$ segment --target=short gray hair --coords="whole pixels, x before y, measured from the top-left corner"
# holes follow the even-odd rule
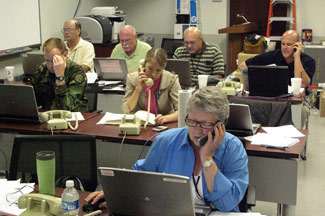
[[[203,88],[196,91],[190,98],[187,105],[187,113],[191,112],[189,111],[199,110],[204,112],[211,113],[215,114],[218,119],[224,122],[228,119],[229,115],[229,103],[226,95],[222,92],[220,88],[215,86],[208,86]]]

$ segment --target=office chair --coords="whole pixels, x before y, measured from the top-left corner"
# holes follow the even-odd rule
[[[176,39],[166,38],[162,38],[161,48],[165,49],[167,53],[168,57],[168,58],[172,58],[174,53],[177,48],[184,45],[183,39]]]
[[[36,159],[36,152],[46,150],[55,151],[56,169],[56,180],[64,176],[76,176],[82,181],[85,191],[95,191],[97,184],[97,170],[96,147],[96,140],[95,136],[81,135],[19,135],[15,136],[11,160],[9,172],[9,180],[14,180],[21,178],[23,182],[37,182]]]
[[[87,96],[88,100],[87,104],[88,106],[88,111],[91,112],[96,112],[97,110],[98,92],[98,83],[90,83],[92,84],[88,84],[87,87],[85,91],[85,95]]]
[[[255,187],[253,186],[248,185],[247,189],[243,198],[239,204],[238,203],[239,211],[242,212],[247,212],[251,211],[252,207],[256,205],[256,200],[255,193],[256,195]]]

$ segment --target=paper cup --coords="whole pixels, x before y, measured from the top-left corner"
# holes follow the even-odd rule
[[[14,73],[15,67],[13,66],[6,66],[5,68],[7,75],[8,82],[9,81],[14,81]]]
[[[207,86],[208,76],[209,75],[198,75],[198,79],[199,87],[200,89],[206,87]]]
[[[300,91],[302,80],[301,78],[291,78],[291,83],[293,96],[299,97],[300,95]]]

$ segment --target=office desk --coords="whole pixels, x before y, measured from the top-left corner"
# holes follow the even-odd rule
[[[272,102],[276,101],[283,102],[289,102],[291,105],[292,116],[292,120],[296,128],[301,129],[301,118],[302,106],[304,99],[304,95],[302,95],[299,97],[295,97],[293,96],[285,98],[271,98],[259,97],[255,97],[243,95],[238,95],[234,96],[230,96],[228,97],[229,99],[234,98],[238,98],[252,100],[273,101]]]
[[[299,156],[303,148],[306,137],[299,138],[299,142],[286,150],[270,149],[260,146],[251,145],[247,140],[245,143],[246,149],[248,156],[248,165],[250,176],[250,185],[254,185],[256,188],[256,199],[263,201],[273,202],[277,203],[279,208],[284,210],[284,215],[291,215],[292,210],[294,212],[296,203],[297,193],[298,163]],[[114,125],[98,125],[96,124],[105,114],[89,113],[83,113],[86,121],[80,122],[78,130],[74,131],[69,129],[65,130],[56,131],[57,134],[75,134],[94,135],[99,139],[120,143],[124,137],[118,134],[118,126]],[[0,131],[30,133],[28,134],[50,133],[45,128],[45,124],[39,125],[32,125],[10,124],[0,123]],[[140,136],[126,136],[125,143],[138,145],[142,145],[151,137],[147,144],[150,145],[155,138],[151,136],[158,134],[158,132],[152,131],[152,127],[148,126],[146,129],[142,129]],[[177,127],[177,122],[166,124],[169,128]],[[300,130],[303,134],[308,135],[308,130]]]
[[[52,132],[46,129],[46,123],[39,124],[35,123],[22,122],[4,121],[0,120],[0,132],[11,133],[31,134],[49,134]],[[97,113],[82,113],[84,117],[85,121],[79,121],[79,126],[83,124],[88,120],[100,114]],[[62,133],[62,130],[54,130],[53,133],[58,134]]]

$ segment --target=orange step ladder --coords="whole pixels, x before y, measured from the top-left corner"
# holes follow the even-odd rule
[[[296,30],[296,7],[295,0],[270,0],[269,10],[266,35],[267,38],[270,38],[271,41],[279,41],[281,40],[281,36],[270,36],[272,22],[288,22],[293,26],[289,28],[295,30]],[[285,17],[274,17],[273,14],[273,7],[277,4],[286,4],[288,5],[287,12],[287,16]],[[288,17],[288,14],[292,14],[290,15]]]

